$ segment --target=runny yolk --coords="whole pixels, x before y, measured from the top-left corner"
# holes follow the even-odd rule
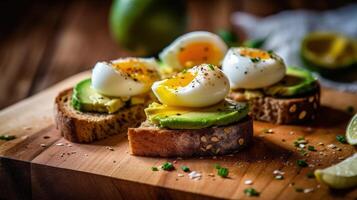
[[[209,42],[195,42],[185,45],[186,46],[180,48],[180,50],[178,54],[178,59],[181,65],[182,66],[186,68],[190,68],[196,65],[198,65],[204,63],[216,65],[219,65],[220,60],[224,57],[222,53],[216,46]]]
[[[243,49],[239,51],[240,55],[245,56],[252,58],[257,58],[262,59],[262,60],[271,58],[270,54],[267,52],[259,50],[245,49]]]
[[[180,73],[177,75],[169,79],[168,79],[160,85],[158,87],[156,91],[158,95],[163,102],[175,102],[179,101],[176,96],[174,90],[176,90],[182,87],[184,87],[188,85],[193,81],[197,74],[194,74],[190,72],[183,72],[185,73]]]
[[[133,59],[129,59],[121,62],[115,63],[113,63],[113,67],[118,70],[119,70],[124,73],[135,81],[137,81],[147,84],[145,83],[150,84],[156,80],[158,79],[158,77],[157,73],[153,70],[149,69],[146,67],[146,63],[144,63],[141,61]]]

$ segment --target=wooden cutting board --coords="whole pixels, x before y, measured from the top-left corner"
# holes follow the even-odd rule
[[[238,199],[259,198],[245,196],[243,190],[252,187],[261,193],[259,199],[357,199],[357,189],[353,189],[341,191],[333,191],[318,183],[315,179],[307,178],[307,174],[317,168],[321,168],[337,163],[356,152],[356,147],[339,143],[335,137],[339,134],[344,135],[346,125],[350,117],[343,111],[349,106],[357,107],[357,94],[350,94],[324,89],[322,93],[322,102],[323,106],[318,120],[312,124],[301,126],[281,126],[259,122],[254,122],[254,143],[248,148],[237,154],[220,157],[182,158],[165,159],[157,158],[136,157],[129,154],[127,141],[125,136],[115,136],[108,139],[90,144],[77,144],[66,141],[55,128],[52,117],[53,113],[53,101],[55,96],[60,90],[70,87],[79,80],[89,76],[89,72],[84,72],[68,79],[34,96],[5,109],[0,112],[0,135],[7,134],[16,135],[16,139],[9,141],[0,141],[0,198],[11,199],[47,199],[51,198],[72,199],[201,199],[221,198]],[[303,156],[294,146],[293,141],[302,136],[317,149],[316,153],[307,150],[308,155]],[[198,180],[192,180],[180,169],[180,165],[187,165],[190,169],[202,173],[202,178]],[[176,170],[169,172],[160,170],[156,172],[151,170],[151,166],[158,166],[167,161],[174,162]],[[229,168],[229,178],[223,178],[218,176],[214,164]],[[274,179],[273,171],[278,169],[284,172],[284,180],[278,180]],[[305,159],[310,166],[304,168],[298,167],[296,163],[297,159]],[[253,180],[253,185],[245,185],[245,180]],[[297,188],[308,189],[303,192],[296,192]],[[331,148],[333,143],[337,148]]]

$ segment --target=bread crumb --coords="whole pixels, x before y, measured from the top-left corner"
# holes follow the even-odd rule
[[[111,151],[115,151],[113,150],[115,149],[109,146],[106,146],[106,150],[107,149]]]

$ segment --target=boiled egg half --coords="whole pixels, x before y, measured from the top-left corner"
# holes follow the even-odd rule
[[[157,70],[158,64],[154,58],[132,58],[130,57],[128,58],[119,59],[108,62],[98,62],[94,67],[92,74],[92,87],[99,93],[107,96],[118,97],[125,97],[139,95],[150,91],[151,86],[153,82],[159,79],[159,76]]]
[[[204,63],[220,66],[223,58],[227,50],[227,46],[222,39],[218,36],[212,33],[203,31],[197,31],[185,34],[179,37],[171,44],[162,51],[159,55],[162,62],[167,66],[177,70],[181,70],[195,66]]]
[[[272,52],[264,51],[259,49],[239,47],[240,48],[231,48],[227,53],[222,63],[222,69],[229,79],[231,87],[231,89],[254,89],[266,87],[278,82],[285,76],[286,71],[286,67],[284,63],[282,58]]]
[[[209,64],[202,64],[179,73],[171,78],[156,82],[152,85],[152,89],[155,95],[161,103],[169,106],[190,107],[204,107],[216,104],[224,99],[228,93],[230,88],[228,79],[224,73],[217,67],[213,65]]]

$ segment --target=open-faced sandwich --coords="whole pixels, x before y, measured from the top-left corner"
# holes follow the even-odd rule
[[[229,79],[231,87],[231,91],[229,97],[234,100],[240,102],[249,102],[251,116],[255,119],[280,124],[290,124],[304,122],[315,119],[320,105],[320,87],[315,77],[309,71],[295,67],[286,67],[281,57],[273,52],[250,48],[231,48],[227,53],[222,63],[222,69]]]
[[[163,77],[169,77],[176,73],[181,72],[181,71],[203,63],[216,65],[217,66],[221,66],[221,63],[228,48],[224,41],[217,35],[209,32],[203,31],[195,31],[183,35],[179,37],[172,43],[168,46],[159,54],[161,65],[160,71]]]
[[[74,142],[90,142],[101,139],[114,134],[126,133],[128,127],[135,127],[145,120],[144,108],[152,101],[150,88],[153,82],[158,80],[157,63],[154,58],[124,58],[106,62],[98,62],[94,67],[91,78],[80,81],[74,88],[68,89],[60,93],[55,100],[55,120],[57,127],[65,138]]]
[[[216,66],[209,64],[202,64],[189,69],[185,70],[170,78],[155,82],[152,86],[153,91],[160,103],[155,102],[149,105],[145,110],[147,120],[141,124],[139,128],[129,128],[128,132],[128,136],[131,153],[135,155],[146,156],[160,156],[162,157],[183,156],[219,155],[236,151],[249,144],[252,139],[253,133],[252,120],[248,115],[248,107],[246,103],[235,102],[231,100],[225,99],[230,90],[229,81],[225,74]]]

